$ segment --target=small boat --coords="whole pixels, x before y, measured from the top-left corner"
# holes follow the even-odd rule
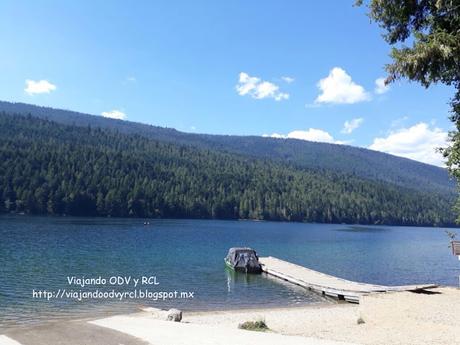
[[[261,273],[261,268],[256,251],[250,248],[241,248],[235,247],[229,249],[228,253],[225,259],[224,259],[226,266],[233,270],[246,273]]]

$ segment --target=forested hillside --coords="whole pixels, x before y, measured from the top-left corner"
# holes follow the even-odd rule
[[[456,194],[456,189],[454,181],[449,179],[447,171],[441,168],[371,150],[343,145],[328,144],[291,139],[278,139],[253,136],[230,136],[183,133],[173,129],[159,127],[132,122],[111,119],[64,110],[55,109],[20,103],[0,102],[0,111],[25,115],[29,114],[68,125],[87,126],[113,129],[126,134],[134,134],[164,142],[187,145],[195,147],[239,154],[257,158],[264,158],[302,168],[333,171],[373,180],[392,183],[405,188],[412,188],[422,191],[451,194]]]
[[[455,197],[448,193],[419,191],[386,182],[371,180],[332,170],[320,169],[308,169],[271,160],[187,145],[174,144],[149,138],[144,135],[122,133],[99,127],[64,125],[30,116],[0,113],[0,211],[39,214],[59,214],[94,216],[254,219],[346,223],[418,225],[453,225],[455,217],[451,209]]]

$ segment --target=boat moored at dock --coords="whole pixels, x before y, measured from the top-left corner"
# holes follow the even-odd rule
[[[228,253],[225,259],[224,259],[226,266],[233,270],[240,272],[249,273],[261,273],[261,266],[256,251],[250,248],[244,247],[235,247],[229,249]]]

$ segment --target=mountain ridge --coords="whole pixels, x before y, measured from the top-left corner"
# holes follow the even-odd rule
[[[166,128],[135,122],[106,118],[97,115],[93,115],[66,110],[44,107],[23,103],[15,103],[0,101],[0,111],[25,115],[30,114],[34,116],[69,125],[109,128],[127,134],[134,134],[160,141],[240,154],[256,158],[265,158],[300,168],[304,168],[316,170],[331,170],[373,180],[389,182],[399,186],[422,190],[452,194],[456,193],[455,183],[448,175],[446,169],[413,160],[363,148],[346,145],[314,142],[295,139],[282,139],[253,136],[246,136],[199,134],[182,132],[172,128]]]
[[[125,134],[109,128],[69,125],[33,116],[0,112],[0,212],[59,215],[89,216],[221,219],[247,219],[306,222],[437,226],[454,226],[455,216],[451,208],[454,198],[450,194],[411,189],[380,181],[375,181],[328,170],[298,168],[266,158],[255,158],[245,155],[155,140],[138,134]]]

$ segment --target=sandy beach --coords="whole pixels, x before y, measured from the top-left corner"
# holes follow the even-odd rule
[[[141,312],[125,315],[119,315],[93,320],[64,321],[46,326],[37,326],[26,329],[11,330],[0,336],[0,345],[36,345],[56,343],[69,345],[84,344],[148,344],[159,345],[248,344],[332,345],[369,344],[377,345],[390,344],[431,344],[460,344],[460,289],[444,287],[432,290],[428,293],[395,292],[369,295],[362,298],[359,304],[342,303],[302,307],[195,312],[184,312],[182,322],[165,321],[166,311],[152,308],[144,308]],[[241,322],[264,320],[269,328],[269,332],[256,332],[237,329]]]
[[[236,326],[240,323],[247,320],[263,319],[274,332],[287,335],[292,335],[363,344],[460,344],[460,289],[452,288],[439,288],[431,290],[433,294],[422,294],[407,292],[399,292],[371,295],[363,297],[360,304],[344,304],[283,309],[236,311],[225,311],[217,313],[197,313],[187,314],[183,320],[194,323]],[[358,319],[362,319],[363,323],[358,324]]]

